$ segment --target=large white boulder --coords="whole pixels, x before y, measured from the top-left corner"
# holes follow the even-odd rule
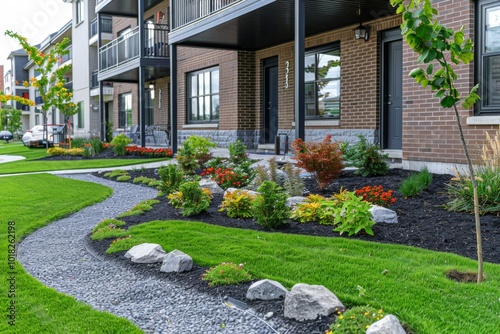
[[[199,184],[201,188],[205,188],[210,190],[212,194],[223,194],[224,192],[224,190],[218,185],[216,181],[211,180],[207,179],[201,179],[199,182]]]
[[[389,314],[380,320],[370,325],[365,334],[406,334],[405,330],[404,330],[399,321],[394,315]]]
[[[164,257],[160,271],[169,273],[174,272],[178,273],[191,270],[193,265],[193,261],[191,257],[181,251],[177,250],[173,250],[173,251],[169,253]]]
[[[273,300],[280,299],[286,296],[288,290],[280,283],[273,280],[265,279],[256,282],[251,285],[247,291],[246,298],[250,300]]]
[[[159,244],[145,243],[133,247],[128,251],[126,252],[125,257],[131,259],[132,262],[139,263],[153,263],[162,262],[166,254],[165,252]]]
[[[385,223],[394,224],[398,223],[398,219],[397,214],[396,212],[387,208],[381,206],[373,205],[370,209],[369,211],[371,212],[373,216],[373,220],[377,223]]]
[[[285,298],[284,309],[284,317],[295,319],[299,321],[314,320],[321,316],[327,316],[335,312],[341,312],[345,310],[344,306],[336,296],[329,290],[323,286],[317,285],[310,285],[299,283],[294,286],[287,294]]]

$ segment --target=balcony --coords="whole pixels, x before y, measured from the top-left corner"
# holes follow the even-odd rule
[[[40,96],[36,96],[35,99],[35,104],[38,105],[43,104],[43,98]]]
[[[66,82],[64,85],[64,86],[69,92],[73,92],[73,84],[71,80],[70,82]]]
[[[95,11],[97,13],[105,14],[113,16],[132,17],[138,17],[138,0],[97,0]],[[153,7],[165,0],[142,0],[144,4],[144,10],[147,11]]]
[[[105,44],[113,39],[112,36],[112,18],[108,16],[103,16],[101,19],[101,39],[103,44]],[[91,22],[90,33],[89,46],[96,46],[98,42],[98,23],[96,18]]]
[[[171,24],[172,29],[169,36],[171,44],[199,47],[254,51],[294,41],[295,35],[295,0],[171,0],[171,10],[173,18]],[[337,1],[329,0],[305,0],[305,36],[310,36],[345,27],[354,26],[362,22],[368,22],[380,17],[393,15],[395,11],[386,0],[361,0],[357,1],[341,0]],[[363,8],[360,15],[356,14],[359,7]]]
[[[163,77],[170,73],[165,69],[169,67],[168,29],[166,25],[150,24],[145,29],[145,47],[141,56],[139,44],[139,27],[134,28],[129,32],[122,36],[101,47],[99,51],[99,67],[98,80],[102,81],[106,80],[111,81],[138,82],[138,69],[141,65],[146,68],[146,78]]]
[[[72,59],[72,45],[68,46],[66,50],[70,51],[66,54],[61,56],[61,59],[59,61],[60,65],[64,64]]]
[[[91,90],[90,91],[90,96],[99,96],[99,88],[98,71],[94,71],[91,76],[90,85]],[[110,94],[112,99],[113,91],[113,83],[111,82],[103,82],[103,95],[108,97]],[[106,97],[105,100],[107,100]]]

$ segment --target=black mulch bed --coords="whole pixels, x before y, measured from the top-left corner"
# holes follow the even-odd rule
[[[434,175],[432,185],[418,196],[406,199],[397,191],[400,182],[413,172],[393,168],[388,175],[381,177],[364,178],[347,171],[342,173],[341,177],[331,184],[322,194],[328,196],[342,189],[354,190],[367,185],[382,185],[385,190],[393,189],[397,200],[391,208],[398,213],[399,224],[377,224],[373,226],[374,236],[360,235],[348,238],[385,243],[401,244],[433,250],[453,253],[476,260],[477,254],[474,218],[472,214],[448,212],[442,207],[449,199],[445,191],[445,184],[450,181],[451,175]],[[178,210],[169,205],[165,197],[158,198],[161,202],[155,205],[152,210],[141,215],[122,218],[129,226],[149,221],[170,219],[181,220],[194,220],[216,225],[257,230],[263,230],[253,219],[230,219],[223,213],[218,212],[218,207],[222,199],[222,195],[215,195],[208,212],[187,218],[182,216]],[[192,272],[188,273],[167,275],[158,271],[159,265],[151,265],[151,275],[158,275],[177,281],[188,289],[195,288],[201,291],[228,296],[244,301],[265,314],[270,311],[280,317],[283,313],[283,302],[266,303],[250,302],[245,299],[246,290],[251,283],[227,287],[210,288],[199,278],[206,268],[196,266]],[[481,226],[483,245],[483,257],[486,262],[500,263],[500,217],[493,215],[481,216]],[[291,221],[278,232],[330,237],[346,237],[334,232],[332,226],[324,226],[312,223],[303,224]],[[333,317],[297,325],[304,326],[308,333],[323,333],[329,324],[333,322]],[[131,181],[137,176],[158,177],[152,170],[130,170]],[[100,254],[104,254],[111,241],[91,242],[91,246]],[[144,265],[137,266],[123,259],[123,252],[106,256],[143,271]],[[312,193],[319,193],[312,180],[306,180],[307,189]],[[94,174],[103,178],[103,174]]]

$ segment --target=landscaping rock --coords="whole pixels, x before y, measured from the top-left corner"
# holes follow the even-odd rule
[[[375,205],[373,205],[369,211],[371,212],[373,216],[373,220],[377,223],[382,223],[397,224],[398,222],[398,218],[396,212],[387,208]]]
[[[222,194],[225,192],[224,191],[215,181],[206,179],[201,179],[199,182],[199,184],[201,188],[205,188],[210,190],[212,194]]]
[[[126,252],[125,257],[131,259],[132,262],[137,263],[153,263],[162,262],[166,254],[160,245],[156,244],[148,243],[144,243],[133,247],[128,251]]]
[[[299,204],[305,203],[306,202],[306,198],[301,196],[295,196],[293,197],[289,197],[286,202],[286,206],[291,207],[291,208]]]
[[[404,330],[399,321],[394,315],[389,314],[380,320],[370,325],[365,334],[406,334],[405,330]]]
[[[160,269],[161,272],[168,272],[166,273],[176,272],[178,273],[191,270],[193,265],[193,261],[191,257],[181,251],[177,250],[173,250],[173,251],[169,253],[164,257],[162,265]]]
[[[250,300],[273,300],[280,299],[286,296],[288,290],[279,282],[267,279],[266,279],[255,282],[251,285],[247,291],[246,298]]]
[[[346,308],[333,293],[323,286],[317,285],[310,285],[299,283],[294,286],[291,291],[287,293],[284,305],[284,317],[302,321],[318,319],[318,316],[327,316],[337,311],[343,312]]]
[[[225,196],[227,192],[231,192],[231,193],[237,190],[245,191],[250,194],[256,196],[260,193],[257,192],[252,190],[243,189],[233,188],[229,188],[224,192],[224,196]]]

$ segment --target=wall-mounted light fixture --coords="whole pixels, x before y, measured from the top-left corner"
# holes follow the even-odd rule
[[[355,39],[357,40],[361,40],[368,41],[369,37],[369,26],[366,26],[362,25],[361,18],[361,7],[359,6],[357,13],[360,18],[360,22],[359,26],[354,29]]]

